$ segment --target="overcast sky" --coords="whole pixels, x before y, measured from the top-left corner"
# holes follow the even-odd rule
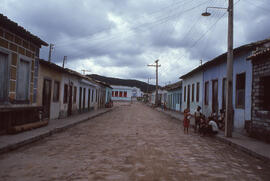
[[[152,64],[158,58],[161,65],[159,75],[160,85],[176,82],[180,76],[200,65],[200,59],[206,62],[226,51],[227,37],[227,11],[212,9],[208,11],[213,14],[209,17],[202,17],[201,14],[207,6],[228,7],[228,0],[1,0],[0,12],[26,29],[48,43],[52,43],[56,46],[52,53],[52,61],[60,65],[64,56],[68,57],[67,67],[80,72],[84,69],[96,74],[113,77],[138,79],[144,81],[151,77],[150,83],[155,84],[155,67],[147,67],[147,64]],[[234,47],[270,37],[270,0],[234,0],[235,5],[234,30]],[[41,52],[41,58],[48,60],[49,47],[42,47]]]

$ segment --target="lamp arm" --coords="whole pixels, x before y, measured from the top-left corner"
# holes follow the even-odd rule
[[[220,7],[207,7],[206,9],[206,13],[208,9],[223,9],[228,10],[228,8]]]

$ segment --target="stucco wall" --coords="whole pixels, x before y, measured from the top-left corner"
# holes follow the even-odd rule
[[[224,61],[224,63],[214,66],[210,67],[209,66],[205,72],[204,70],[203,79],[204,80],[203,87],[203,92],[205,96],[205,82],[209,81],[209,96],[208,105],[205,105],[204,98],[203,101],[202,113],[208,117],[212,112],[212,84],[213,84],[212,80],[218,80],[218,106],[220,110],[222,107],[222,82],[224,77],[225,79],[226,75],[226,64]]]
[[[169,106],[169,108],[176,111],[180,111],[182,110],[181,107],[183,99],[182,94],[182,89],[175,89],[177,90],[169,91],[168,92],[168,99],[167,103],[168,102],[167,106]],[[178,101],[176,100],[179,99]],[[178,102],[180,103],[177,103]]]
[[[182,93],[183,91],[182,98],[182,103],[181,110],[184,111],[187,107],[188,89],[188,85],[190,85],[190,110],[191,114],[194,114],[198,105],[200,105],[202,108],[203,93],[202,95],[203,81],[203,72],[198,72],[194,74],[184,79],[183,78],[182,85]],[[199,96],[199,100],[197,103],[196,100],[196,83],[198,82],[200,83]],[[194,102],[192,102],[192,84],[194,84],[195,85],[194,96]],[[184,101],[184,88],[186,85],[186,101]]]
[[[132,87],[120,86],[110,86],[113,88],[112,91],[118,91],[118,97],[113,96],[115,97],[112,97],[113,102],[114,101],[131,101],[132,91]],[[127,97],[119,97],[119,91],[123,91],[122,92],[126,91],[127,93]]]
[[[233,98],[234,116],[234,127],[237,128],[244,128],[245,120],[251,120],[251,102],[252,82],[252,64],[250,61],[246,61],[247,56],[251,55],[249,54],[251,53],[246,53],[234,59],[234,63],[233,78]],[[246,78],[245,97],[245,108],[243,109],[236,108],[235,106],[236,100],[235,102],[236,82],[236,75],[244,72],[245,72]]]
[[[51,81],[51,96],[50,101],[51,99],[50,110],[50,119],[55,119],[59,118],[60,106],[61,96],[62,98],[61,90],[61,86],[60,87],[59,101],[55,102],[53,100],[54,81],[56,81],[60,82],[60,86],[61,84],[62,78],[62,74],[52,69],[47,67],[40,64],[39,69],[38,83],[37,100],[37,104],[38,106],[42,106],[43,89],[44,79],[52,80]]]
[[[234,119],[234,127],[237,128],[244,128],[245,119],[246,120],[250,120],[251,118],[251,93],[252,71],[252,66],[250,62],[251,61],[246,61],[246,57],[250,54],[247,52],[243,53],[234,57],[233,68],[233,97]],[[211,115],[212,109],[212,80],[218,80],[218,106],[220,110],[222,107],[222,82],[223,78],[226,78],[226,62],[221,63],[221,64],[210,67],[209,67],[204,71],[203,78],[204,82],[203,86],[204,86],[206,81],[209,81],[209,104],[205,105],[203,101],[203,107],[202,112],[207,116]],[[235,106],[236,100],[235,102],[236,88],[236,75],[241,73],[245,73],[246,77],[245,98],[245,108],[236,108]],[[203,89],[203,94],[205,90],[206,89]]]

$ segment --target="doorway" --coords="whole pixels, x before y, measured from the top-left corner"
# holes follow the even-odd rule
[[[51,96],[51,80],[45,79],[44,78],[43,89],[43,95],[42,99],[43,111],[43,118],[45,118],[49,119],[50,117],[50,112]]]
[[[79,110],[81,113],[81,106],[82,92],[82,87],[80,87],[79,92]]]
[[[218,113],[218,80],[213,80],[212,83],[212,112]]]
[[[69,86],[69,91],[68,104],[68,116],[72,115],[72,85]]]
[[[187,109],[190,109],[190,85],[188,85],[188,89],[187,100]]]
[[[83,111],[85,111],[85,100],[86,88],[83,88]]]

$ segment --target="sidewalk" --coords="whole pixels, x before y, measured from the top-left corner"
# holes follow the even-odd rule
[[[220,131],[219,132],[216,136],[216,138],[236,148],[245,152],[250,155],[260,159],[264,161],[270,162],[270,144],[263,142],[247,136],[241,134],[236,132],[233,132],[232,138],[228,138],[224,136],[224,132]],[[162,112],[172,117],[181,121],[185,118],[184,117],[183,114],[178,112],[167,110],[165,111],[160,108],[155,108],[157,111]],[[193,116],[191,119],[191,125],[194,125],[195,121]]]
[[[0,154],[3,153],[16,149],[25,145],[39,140],[58,132],[60,132],[66,129],[75,125],[93,118],[108,112],[114,109],[115,108],[104,108],[106,109],[102,109],[85,113],[74,115],[70,117],[62,119],[52,120],[50,120],[48,125],[43,127],[13,135],[6,135],[0,136]]]

